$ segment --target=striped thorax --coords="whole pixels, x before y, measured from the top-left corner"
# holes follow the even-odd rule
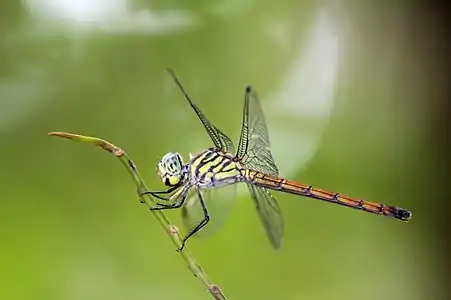
[[[199,187],[217,187],[240,181],[244,173],[244,169],[239,161],[235,160],[231,154],[218,151],[214,149],[210,148],[192,158],[188,166],[190,182]]]

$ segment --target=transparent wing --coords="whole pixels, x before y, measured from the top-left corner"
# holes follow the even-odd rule
[[[227,186],[204,189],[200,189],[210,217],[210,222],[197,233],[193,236],[206,238],[211,236],[219,230],[224,224],[228,216],[235,201],[236,193],[236,184],[231,184]],[[196,226],[204,217],[201,205],[197,196],[194,190],[189,194],[187,199],[182,208],[182,217],[184,225],[189,231]]]
[[[269,136],[262,108],[257,93],[253,91],[251,86],[247,86],[245,94],[245,98],[243,112],[243,116],[240,139],[236,156],[240,158],[246,168],[265,173],[274,176],[278,176],[279,172],[271,153]],[[248,182],[248,187],[263,226],[272,245],[276,250],[280,247],[284,232],[284,223],[282,214],[276,200],[266,188],[255,186]]]
[[[269,136],[264,116],[258,96],[256,92],[252,90],[252,87],[248,86],[245,93],[245,98],[243,112],[243,118],[239,143],[236,156],[241,159],[247,168],[266,173],[270,175],[277,176],[279,172],[271,153]]]
[[[282,214],[280,209],[275,199],[266,188],[255,186],[248,183],[248,187],[257,210],[261,221],[266,232],[268,238],[275,249],[280,248],[282,239],[284,234],[284,223]]]
[[[225,152],[233,153],[235,151],[233,143],[229,137],[222,132],[209,121],[198,107],[194,103],[188,95],[173,71],[170,69],[166,69],[171,76],[183,94],[185,98],[196,113],[199,119],[202,123],[205,129],[209,135],[215,146]]]

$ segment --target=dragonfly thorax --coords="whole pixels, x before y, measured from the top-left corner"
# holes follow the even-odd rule
[[[171,187],[179,185],[182,180],[184,176],[183,160],[181,155],[176,152],[170,152],[165,154],[162,159],[158,162],[156,167],[158,176],[166,186],[170,186]]]

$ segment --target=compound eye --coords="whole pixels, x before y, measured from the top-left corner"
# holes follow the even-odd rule
[[[171,159],[169,159],[166,165],[167,165],[167,169],[169,173],[174,174],[179,174],[181,170],[181,167],[178,160],[177,161],[177,157],[171,157]]]

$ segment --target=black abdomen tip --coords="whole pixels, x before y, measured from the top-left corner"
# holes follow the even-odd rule
[[[396,218],[401,220],[404,221],[410,221],[411,217],[412,217],[412,213],[411,212],[401,208],[397,208],[396,217]]]
[[[250,85],[249,84],[246,88],[246,92],[248,93],[252,92],[252,86]]]

